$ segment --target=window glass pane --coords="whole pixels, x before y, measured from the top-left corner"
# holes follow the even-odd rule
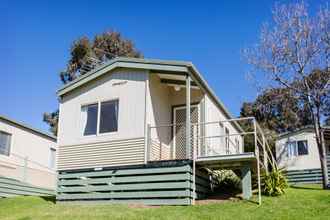
[[[7,133],[3,132],[0,132],[0,154],[6,155],[9,156],[10,151],[11,135]]]
[[[302,141],[298,141],[297,143],[298,147],[298,155],[307,155],[308,153],[308,145],[306,140]]]
[[[99,133],[113,132],[118,130],[118,100],[113,100],[115,101],[102,102],[101,104],[100,123]]]
[[[98,104],[93,104],[91,105],[83,106],[81,110],[82,118],[83,135],[95,135],[97,131],[97,122],[98,108]]]
[[[288,142],[287,144],[287,148],[288,158],[293,158],[291,157],[297,156],[297,151],[296,142]]]

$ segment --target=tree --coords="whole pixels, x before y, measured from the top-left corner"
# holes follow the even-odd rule
[[[329,106],[329,87],[330,80],[329,76],[330,62],[330,13],[328,7],[321,7],[316,16],[309,16],[307,5],[303,2],[301,3],[282,5],[276,4],[273,11],[273,16],[272,23],[268,25],[265,23],[262,27],[260,39],[258,44],[243,51],[248,63],[252,66],[256,76],[264,76],[262,81],[266,88],[285,88],[293,94],[297,101],[306,103],[306,110],[308,111],[313,123],[319,153],[323,179],[323,186],[325,189],[329,185],[327,167],[325,145],[322,136],[323,131],[321,126],[323,121],[326,116],[326,110]],[[315,80],[317,77],[319,81]]]
[[[60,78],[63,84],[70,82],[94,68],[99,64],[107,61],[112,59],[116,57],[132,57],[139,58],[144,57],[135,47],[132,41],[123,38],[119,32],[113,31],[109,31],[95,36],[94,40],[92,42],[86,37],[82,37],[73,42],[70,51],[70,58],[67,65],[66,70],[60,73]],[[55,135],[57,135],[58,116],[59,112],[57,109],[56,111],[49,113],[44,113],[43,117],[43,121],[47,123],[50,127],[51,132]]]
[[[277,134],[289,131],[292,131],[300,127],[311,124],[312,120],[307,109],[305,104],[300,102],[293,95],[289,89],[285,88],[272,88],[264,91],[258,96],[254,102],[247,102],[243,103],[240,114],[241,117],[247,117],[251,116],[255,117],[258,122],[262,128],[271,130],[276,132]]]

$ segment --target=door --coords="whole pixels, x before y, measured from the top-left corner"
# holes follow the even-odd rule
[[[191,126],[191,150],[190,155],[185,155],[187,154],[186,149],[186,123],[185,125],[186,119],[186,108],[187,107],[184,106],[180,107],[175,107],[173,113],[173,119],[174,129],[173,133],[174,135],[173,140],[174,138],[173,144],[174,142],[173,153],[173,158],[178,159],[185,159],[192,158],[192,151],[193,147],[197,147],[198,139],[197,141],[197,136],[199,132],[198,126]],[[199,106],[197,105],[192,105],[190,109],[191,115],[191,123],[199,123]]]

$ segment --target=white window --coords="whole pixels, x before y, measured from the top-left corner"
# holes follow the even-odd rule
[[[49,167],[53,169],[54,167],[55,169],[56,157],[56,150],[54,148],[50,148],[50,154],[49,163]]]
[[[81,112],[81,118],[83,133],[84,136],[92,135],[96,135],[100,133],[105,133],[114,132],[118,130],[118,112],[119,100],[113,100],[111,101],[102,102],[83,106],[82,105]]]
[[[98,109],[98,104],[92,104],[90,105],[82,106],[81,110],[83,130],[83,134],[84,136],[91,135],[96,135],[97,131],[97,127]]]
[[[288,158],[291,158],[302,155],[308,155],[308,145],[307,140],[302,140],[298,141],[293,141],[287,142],[286,146],[287,148],[287,152]]]
[[[9,156],[10,152],[11,138],[11,134],[9,134],[5,132],[0,131],[0,154],[4,155]]]
[[[101,104],[100,121],[99,132],[101,133],[114,132],[118,130],[118,100],[112,100],[114,101],[102,102]]]

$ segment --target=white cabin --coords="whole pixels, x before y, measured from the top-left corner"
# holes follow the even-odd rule
[[[56,137],[38,130],[19,122],[15,121],[4,116],[0,116],[0,177],[3,177],[13,179],[36,186],[55,190],[56,184],[56,152],[57,148]]]

